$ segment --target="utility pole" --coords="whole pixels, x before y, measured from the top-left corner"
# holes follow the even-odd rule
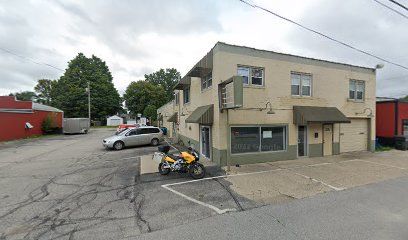
[[[89,123],[91,127],[91,112],[90,97],[90,83],[88,80],[88,85],[87,89],[88,95],[88,113]]]

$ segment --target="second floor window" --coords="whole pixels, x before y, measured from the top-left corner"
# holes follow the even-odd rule
[[[189,103],[190,101],[190,87],[186,87],[185,89],[184,87],[183,94],[183,103]]]
[[[364,81],[354,80],[350,80],[349,83],[349,99],[351,100],[362,101],[364,100],[365,90],[365,83]]]
[[[308,74],[300,73],[291,73],[291,95],[294,96],[311,96],[312,86],[312,75]]]
[[[244,85],[248,85],[263,86],[264,84],[264,70],[263,68],[253,67],[249,67],[239,66],[237,70],[237,75],[243,77],[243,81]]]
[[[204,90],[212,86],[212,73],[211,73],[206,76],[201,78],[201,90]]]

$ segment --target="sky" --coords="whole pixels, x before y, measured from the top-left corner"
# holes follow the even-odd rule
[[[115,86],[122,94],[130,82],[144,79],[144,74],[149,74],[161,68],[177,68],[183,75],[219,41],[262,49],[371,67],[383,62],[352,50],[311,33],[269,14],[244,4],[237,0],[48,0],[0,0],[0,95],[23,91],[32,91],[38,79],[58,79],[64,72],[48,66],[42,63],[50,64],[63,70],[67,67],[67,63],[81,51],[88,56],[94,54],[106,62],[112,73]],[[408,19],[382,6],[373,0],[248,0],[327,35],[389,60],[408,66]],[[398,97],[408,95],[408,70],[385,63],[384,68],[377,71],[377,96]],[[386,0],[377,0],[395,9],[408,16],[408,11],[398,7]],[[407,6],[408,0],[398,0]]]

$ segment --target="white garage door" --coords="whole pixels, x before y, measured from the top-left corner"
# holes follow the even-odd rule
[[[350,119],[352,123],[346,124],[340,124],[340,152],[363,151],[367,150],[368,130],[368,123],[367,119]]]

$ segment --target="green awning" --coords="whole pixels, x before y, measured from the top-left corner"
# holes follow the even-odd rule
[[[309,123],[350,123],[350,120],[339,110],[335,107],[326,107],[304,106],[293,106],[293,118],[294,124],[301,125],[305,125]]]
[[[201,124],[212,125],[213,123],[214,110],[213,104],[211,105],[201,106],[195,109],[185,121],[185,122],[190,123],[197,123]]]
[[[178,114],[177,112],[176,112],[172,114],[167,121],[168,122],[177,122]]]
[[[190,76],[186,76],[184,77],[175,85],[174,89],[177,90],[184,90],[185,87],[191,85],[191,78]]]

